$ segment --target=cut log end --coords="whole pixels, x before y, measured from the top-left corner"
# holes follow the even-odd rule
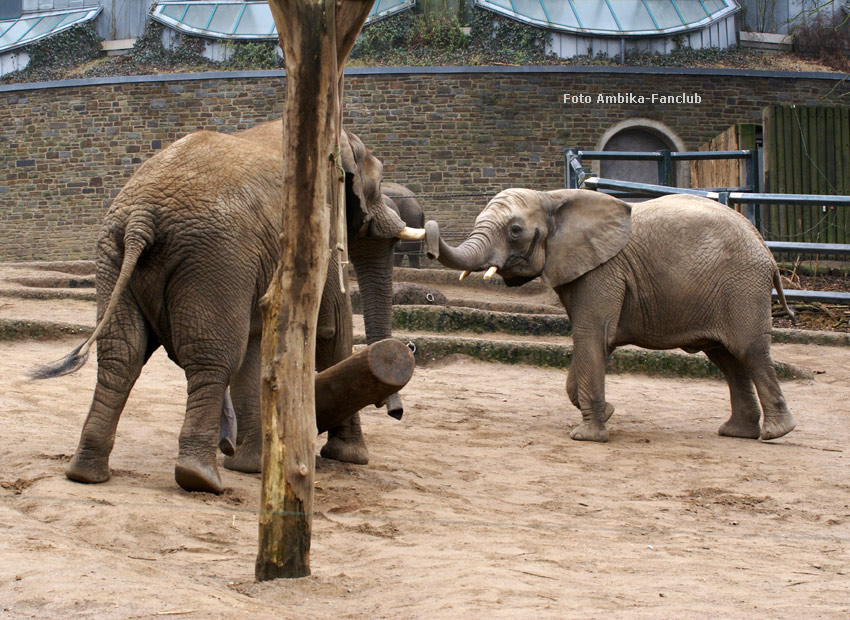
[[[338,425],[347,418],[366,406],[383,402],[406,385],[412,376],[415,364],[413,353],[402,342],[392,339],[385,339],[374,344],[318,374],[315,383],[316,405],[316,421],[319,434]]]

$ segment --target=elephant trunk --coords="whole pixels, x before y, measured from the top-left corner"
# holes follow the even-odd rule
[[[432,220],[425,223],[426,237],[426,252],[429,258],[435,259],[448,268],[471,272],[483,270],[491,265],[489,258],[489,250],[490,244],[485,234],[479,230],[474,230],[461,245],[455,248],[446,243],[440,235],[438,224]]]

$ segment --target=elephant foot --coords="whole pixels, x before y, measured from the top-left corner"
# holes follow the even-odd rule
[[[588,422],[583,422],[570,432],[570,437],[575,440],[580,441],[608,442],[609,438],[608,429],[602,424],[596,424]]]
[[[602,421],[607,422],[613,414],[615,410],[614,406],[606,402],[605,405],[605,410]]]
[[[73,481],[84,483],[100,483],[108,481],[111,476],[107,458],[87,458],[80,455],[76,454],[71,460],[65,471],[66,477]]]
[[[180,457],[175,468],[175,479],[179,486],[189,492],[206,492],[218,494],[222,492],[224,488],[220,478],[214,461],[204,462],[196,458]]]
[[[760,436],[762,440],[769,440],[778,438],[783,436],[795,429],[796,423],[792,415],[787,411],[777,416],[765,417]]]
[[[747,422],[738,419],[733,415],[718,429],[718,434],[723,436],[752,439],[758,439],[760,435],[760,430],[757,419],[755,422]]]
[[[261,451],[259,448],[255,449],[247,449],[243,446],[238,446],[234,455],[224,458],[223,465],[226,469],[246,473],[261,473]]]
[[[358,436],[357,440],[347,441],[339,437],[331,436],[321,450],[320,455],[325,458],[353,464],[364,465],[368,463],[369,459],[369,454],[362,436]]]

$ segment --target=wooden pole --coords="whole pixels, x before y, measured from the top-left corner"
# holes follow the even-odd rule
[[[339,83],[344,62],[371,8],[371,0],[269,0],[284,55],[287,79],[284,117],[282,225],[280,239],[280,261],[263,301],[263,322],[261,392],[261,418],[263,436],[262,485],[259,524],[259,545],[254,575],[259,580],[302,577],[310,574],[309,558],[313,503],[314,447],[316,435],[314,380],[315,341],[318,310],[330,255],[329,242],[330,213],[326,203],[332,146],[335,86]]]
[[[415,364],[413,353],[398,340],[386,339],[372,344],[361,351],[318,374],[315,381],[316,407],[316,421],[318,433],[322,433],[336,426],[367,405],[380,406],[392,395],[405,386],[412,376]]]

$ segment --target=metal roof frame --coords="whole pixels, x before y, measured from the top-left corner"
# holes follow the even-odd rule
[[[20,18],[0,21],[0,53],[8,52],[25,46],[67,30],[76,25],[94,20],[102,10],[101,6],[95,7],[85,7],[67,10],[62,10],[34,13],[24,13]],[[35,36],[28,36],[46,19],[54,18],[61,17],[53,26]],[[2,43],[3,38],[19,24],[23,24],[14,38],[11,42]],[[78,16],[72,19],[68,19],[73,16]]]
[[[646,0],[633,0],[642,5],[657,29],[625,29],[616,11],[609,0],[598,0],[599,6],[604,6],[619,30],[610,30],[585,27],[581,18],[581,11],[572,0],[556,0],[567,1],[579,27],[542,20],[521,13],[517,8],[514,0],[509,0],[511,10],[499,5],[492,0],[474,0],[475,5],[515,20],[550,30],[575,34],[608,37],[640,37],[666,35],[689,31],[703,28],[740,11],[740,7],[736,0],[721,0],[725,6],[720,10],[712,12],[706,6],[703,0],[698,0],[700,6],[707,16],[699,20],[688,22],[684,18],[676,0],[667,0],[675,11],[681,21],[681,25],[661,28],[657,18]],[[537,0],[546,19],[550,19],[545,0]]]
[[[229,40],[278,40],[278,33],[268,3],[264,1],[248,0],[174,0],[160,2],[152,8],[151,18],[180,32],[206,38]],[[366,22],[368,24],[414,6],[416,0],[376,0]],[[216,13],[221,6],[236,6],[240,7],[237,15],[229,23],[229,32],[210,29]],[[263,31],[245,32],[238,33],[239,26],[246,13],[253,14],[255,22],[261,22],[270,26]],[[203,26],[187,22],[187,13],[194,7],[212,7]],[[382,2],[390,6],[379,11]]]

